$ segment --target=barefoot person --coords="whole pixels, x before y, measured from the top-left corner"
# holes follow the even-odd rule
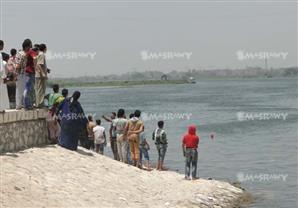
[[[197,150],[199,141],[199,137],[196,134],[196,127],[195,125],[191,125],[188,129],[188,133],[183,137],[182,145],[183,151],[183,153],[185,157],[185,179],[190,180],[190,173],[191,175],[193,180],[198,179],[197,174],[197,168],[198,154]]]
[[[164,122],[162,121],[158,121],[158,127],[153,133],[152,139],[155,141],[156,148],[157,148],[158,155],[157,168],[155,169],[160,170],[165,170],[164,165],[164,160],[167,149],[167,145],[168,145],[166,133],[164,129]]]
[[[140,154],[139,145],[139,136],[140,134],[143,130],[143,122],[140,120],[141,112],[142,111],[136,110],[134,114],[134,117],[129,120],[126,126],[127,135],[129,143],[130,149],[130,155],[134,166],[139,167],[139,158]]]

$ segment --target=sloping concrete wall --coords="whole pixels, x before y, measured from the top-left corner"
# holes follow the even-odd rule
[[[47,144],[48,140],[48,135],[46,119],[47,111],[44,109],[39,109],[35,110],[26,111],[18,110],[10,110],[0,113],[0,153],[9,152],[14,152],[23,149],[35,146],[39,146],[43,144]]]

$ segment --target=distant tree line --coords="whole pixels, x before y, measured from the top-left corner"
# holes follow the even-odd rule
[[[190,77],[194,77],[195,79],[214,78],[262,78],[285,77],[298,77],[298,67],[277,68],[265,69],[256,67],[252,68],[240,69],[222,69],[202,70],[192,69],[185,71],[180,71],[174,70],[168,73],[164,73],[160,71],[152,71],[136,72],[138,71],[124,73],[120,75],[110,74],[112,75],[99,76],[101,75],[93,76],[88,76],[69,78],[54,78],[51,82],[57,81],[71,83],[78,83],[82,82],[87,83],[99,82],[116,81],[131,81],[154,80],[186,80]]]

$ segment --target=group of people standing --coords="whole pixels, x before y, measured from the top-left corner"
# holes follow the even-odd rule
[[[115,160],[130,164],[143,169],[151,170],[149,159],[149,154],[150,146],[145,135],[144,130],[145,129],[143,121],[141,119],[141,111],[137,110],[132,114],[130,114],[127,120],[124,109],[119,109],[117,113],[113,112],[111,116],[103,116],[104,120],[111,123],[109,131],[110,139],[110,144],[113,154]],[[196,125],[190,125],[188,131],[188,133],[183,136],[182,143],[183,154],[185,158],[185,179],[189,180],[192,179],[198,179],[197,174],[198,151],[197,150],[199,142],[199,138],[196,133]],[[168,141],[166,132],[164,128],[164,121],[157,121],[157,127],[152,134],[152,139],[156,146],[158,157],[156,169],[159,170],[167,170],[164,166],[164,161],[168,145]],[[104,127],[101,127],[101,133],[96,133],[98,127],[101,123],[101,120],[96,120],[96,123],[93,122],[92,116],[89,116],[87,125],[88,133],[88,139],[84,141],[89,145],[84,146],[88,149],[93,149],[95,144],[100,146],[99,153],[103,154],[103,150],[106,143],[106,136]],[[94,148],[97,153],[99,148]],[[143,167],[143,156],[145,163]],[[97,139],[101,141],[99,145]]]
[[[46,44],[35,44],[33,47],[31,39],[24,39],[22,46],[22,50],[11,49],[9,54],[2,52],[5,43],[0,39],[0,100],[0,112],[9,109],[22,109],[29,110],[35,108],[49,107],[47,120],[49,137],[51,143],[57,143],[61,146],[71,150],[76,150],[79,144],[85,148],[93,150],[98,153],[104,154],[104,149],[107,144],[107,136],[99,118],[94,122],[92,116],[86,117],[79,101],[81,93],[76,91],[68,98],[68,89],[63,89],[61,95],[59,91],[59,85],[53,85],[53,92],[45,96],[46,88],[47,74],[51,72],[47,67],[45,54],[47,50]],[[124,109],[119,109],[117,113],[112,113],[111,117],[103,116],[103,119],[110,123],[109,136],[114,159],[144,169],[151,170],[149,159],[149,154],[150,146],[144,131],[145,127],[141,117],[141,111],[137,110],[127,118]],[[192,125],[189,128],[188,132],[183,138],[182,142],[183,154],[185,157],[185,179],[197,179],[197,167],[198,153],[197,151],[199,139],[196,133],[196,127]],[[154,141],[158,155],[156,170],[165,170],[164,161],[168,145],[168,141],[166,132],[164,128],[164,121],[158,121],[157,127],[152,134],[152,140]],[[143,156],[146,164],[143,167]],[[45,107],[45,99],[49,101]]]
[[[61,95],[59,92],[59,85],[55,84],[53,87],[53,92],[49,94],[49,111],[47,119],[48,125],[49,137],[52,144],[57,143],[63,147],[72,150],[77,150],[78,145],[90,150],[93,150],[97,153],[104,154],[104,149],[107,144],[107,138],[104,127],[102,125],[101,119],[96,119],[95,122],[92,116],[86,116],[79,101],[80,96],[80,92],[75,91],[71,97],[68,97],[68,89],[63,89]],[[149,144],[144,133],[144,122],[140,119],[142,111],[136,110],[127,120],[124,109],[119,109],[117,114],[112,112],[111,117],[103,116],[103,119],[111,123],[109,132],[111,148],[115,159],[116,160],[142,168],[142,158],[145,157],[145,164],[144,168],[150,169],[149,158],[148,152],[150,148]],[[153,138],[157,147],[159,158],[157,168],[159,170],[164,170],[163,164],[165,155],[167,148],[167,140],[165,131],[163,128],[164,124],[162,120],[158,122],[158,127],[153,133]]]
[[[51,71],[47,67],[45,55],[48,47],[44,44],[36,44],[33,46],[31,39],[25,39],[22,44],[22,49],[18,51],[14,48],[10,50],[10,54],[3,52],[4,46],[4,41],[0,40],[0,50],[1,54],[0,59],[0,107],[0,111],[11,109],[22,109],[29,110],[34,108],[32,107],[41,108],[45,106],[44,102],[46,89],[47,74]]]
[[[103,119],[111,123],[109,131],[110,145],[113,153],[114,159],[129,164],[131,164],[137,167],[151,170],[149,159],[149,154],[150,146],[145,135],[144,130],[145,129],[143,121],[141,119],[141,111],[137,110],[126,118],[125,109],[119,109],[117,113],[113,112],[111,116],[103,116]],[[88,137],[81,145],[88,149],[93,149],[97,152],[103,154],[104,148],[106,146],[107,142],[105,131],[104,127],[101,126],[101,120],[99,119],[94,122],[92,116],[89,116],[87,126]],[[168,143],[163,121],[158,121],[158,128],[153,133],[152,138],[155,142],[159,156],[157,166],[157,170],[165,170],[163,165]],[[145,163],[143,167],[143,158],[144,156]]]

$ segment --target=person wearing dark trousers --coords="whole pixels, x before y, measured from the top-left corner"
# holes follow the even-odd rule
[[[190,180],[192,178],[192,180],[195,180],[199,178],[197,175],[197,168],[198,156],[198,152],[197,150],[199,142],[199,138],[196,134],[196,127],[195,125],[191,125],[188,129],[188,133],[183,137],[182,148],[183,148],[183,152],[185,159],[185,178],[186,180]]]
[[[87,129],[88,137],[84,142],[83,140],[83,144],[81,144],[84,148],[89,149],[94,150],[94,134],[93,129],[96,125],[96,124],[93,120],[93,118],[90,114],[88,117]]]
[[[116,113],[114,112],[111,113],[113,114],[109,117],[104,115],[101,117],[106,121],[111,123],[110,126],[109,132],[110,138],[110,143],[113,154],[115,160],[119,161],[120,159],[118,154],[117,143],[117,135],[115,125],[114,127],[116,117]]]
[[[157,147],[158,157],[157,165],[156,169],[161,171],[162,170],[166,170],[166,168],[164,166],[164,161],[167,149],[168,143],[167,137],[166,133],[164,129],[164,121],[158,121],[158,128],[153,132],[152,139],[155,141],[156,149]]]
[[[24,104],[25,110],[28,110],[33,109],[33,104],[35,101],[35,61],[37,54],[32,48],[32,43],[30,39],[25,39],[22,45],[24,51],[26,55],[26,59],[25,76],[25,88],[23,96],[24,100]]]

